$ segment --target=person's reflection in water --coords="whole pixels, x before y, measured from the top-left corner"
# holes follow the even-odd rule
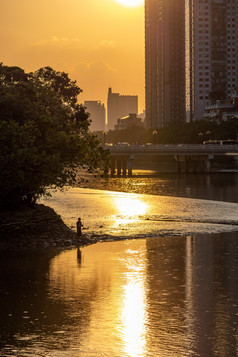
[[[77,251],[77,259],[80,264],[81,264],[82,254],[81,250],[80,250],[78,246]]]

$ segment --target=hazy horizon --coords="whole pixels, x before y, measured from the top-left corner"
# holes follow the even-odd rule
[[[71,80],[76,80],[78,85],[83,91],[79,98],[80,103],[86,100],[100,100],[106,105],[108,87],[112,87],[113,92],[117,92],[126,95],[138,95],[139,101],[139,113],[145,108],[144,99],[144,10],[143,5],[129,6],[131,0],[66,0],[37,1],[27,0],[2,0],[0,7],[0,29],[1,51],[2,55],[0,60],[4,65],[21,67],[27,72],[36,70],[41,67],[50,66],[57,70],[68,72]],[[122,4],[127,2],[127,6]]]

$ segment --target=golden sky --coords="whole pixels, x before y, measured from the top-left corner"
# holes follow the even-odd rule
[[[108,87],[111,86],[114,92],[139,96],[139,111],[144,110],[144,12],[143,5],[137,6],[128,6],[132,0],[0,0],[0,45],[1,53],[0,62],[10,66],[14,65],[19,66],[29,72],[48,65],[57,70],[63,70],[69,74],[71,79],[76,80],[83,92],[79,97],[79,101],[90,100],[100,100],[106,104]]]

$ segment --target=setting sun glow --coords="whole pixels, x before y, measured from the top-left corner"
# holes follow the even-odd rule
[[[113,91],[122,95],[138,95],[139,113],[143,111],[145,106],[144,81],[144,13],[143,0],[107,0],[103,1],[97,0],[84,1],[66,0],[43,0],[39,1],[23,0],[1,0],[0,5],[0,26],[1,62],[8,66],[19,66],[27,72],[33,72],[42,67],[49,66],[58,71],[65,71],[72,80],[76,80],[78,85],[83,91],[79,96],[79,102],[90,101],[100,101],[106,105],[109,84]]]
[[[139,6],[143,4],[144,0],[117,0],[115,1],[121,4],[126,6],[131,7]]]

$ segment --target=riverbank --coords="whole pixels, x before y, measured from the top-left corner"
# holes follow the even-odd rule
[[[75,231],[71,230],[63,221],[59,215],[50,207],[46,206],[43,204],[37,204],[32,208],[27,208],[25,207],[17,211],[4,211],[0,212],[0,249],[3,250],[36,249],[44,249],[53,247],[60,248],[66,248],[82,246],[91,243],[86,236],[78,237]]]
[[[206,189],[203,193],[204,185],[195,185],[201,189],[193,191],[192,185],[182,185],[185,189],[181,191],[181,181],[168,180],[167,185],[161,178],[149,179],[144,181],[133,179],[124,179],[124,187],[132,191],[133,186],[143,191],[147,187],[153,191],[153,195],[118,192],[119,184],[116,191],[81,188],[69,188],[63,192],[52,192],[52,197],[43,197],[35,209],[26,209],[16,212],[0,212],[0,250],[39,249],[58,248],[62,250],[74,247],[78,247],[95,243],[119,240],[157,237],[194,235],[208,233],[218,233],[238,230],[238,210],[237,202],[221,202],[225,198],[231,200],[232,198],[229,194],[229,188],[233,181],[226,182],[226,190],[223,192],[221,183],[218,192],[214,183],[206,181]],[[78,239],[76,232],[76,223],[79,216],[82,220],[83,226],[82,239]],[[167,196],[154,195],[160,191],[156,188],[168,186]],[[191,198],[174,197],[178,194],[197,197]],[[202,197],[209,197],[209,200],[200,200],[199,193]],[[233,190],[233,197],[237,198],[236,192],[237,186]],[[113,183],[122,183],[121,179],[116,179]],[[219,198],[220,202],[212,199]]]

